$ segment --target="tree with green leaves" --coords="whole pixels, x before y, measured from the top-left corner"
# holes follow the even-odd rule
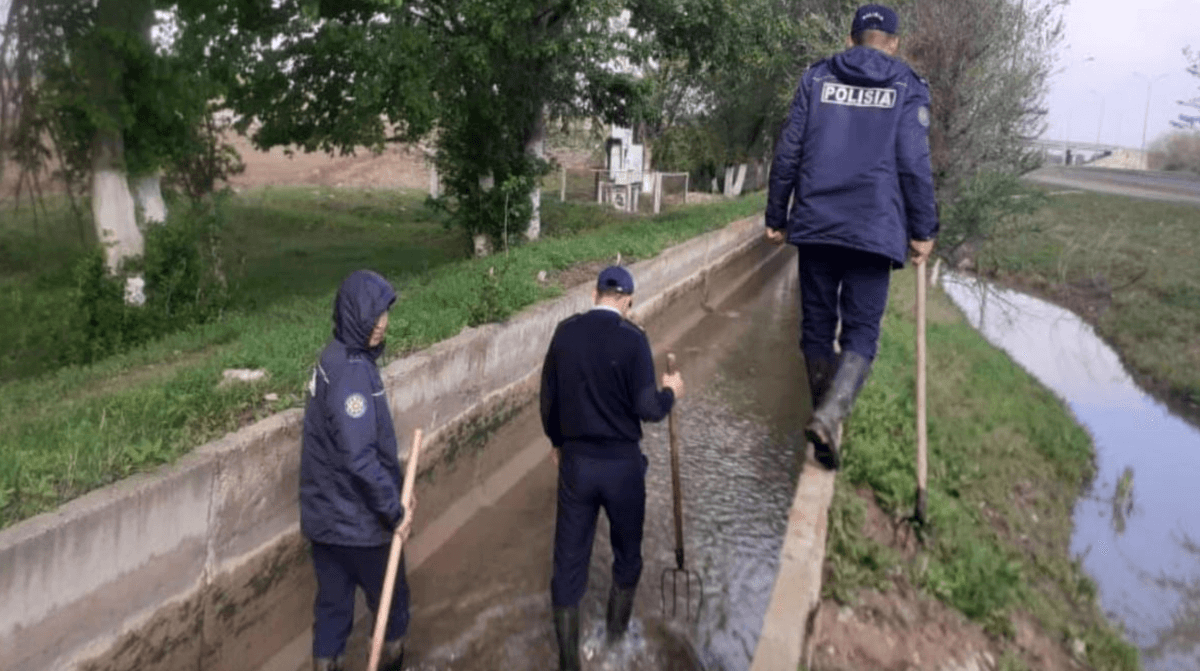
[[[179,15],[186,50],[206,53],[212,73],[226,83],[226,102],[240,117],[239,124],[261,148],[292,144],[306,151],[351,152],[363,147],[378,151],[388,142],[408,142],[432,133],[437,146],[436,161],[446,192],[437,202],[467,234],[503,244],[507,229],[524,229],[527,238],[537,237],[537,180],[547,167],[541,150],[547,112],[595,114],[612,121],[625,120],[639,103],[643,89],[634,78],[613,66],[622,57],[626,34],[612,26],[623,5],[613,0],[445,0],[317,2],[309,0],[194,0]]]
[[[842,0],[804,0],[787,4],[770,0],[687,0],[678,3],[661,0],[637,0],[637,29],[655,34],[659,55],[649,75],[655,86],[655,102],[659,111],[650,135],[656,138],[654,155],[658,166],[691,171],[700,179],[718,175],[724,165],[768,158],[800,75],[809,64],[837,50],[844,36],[841,28],[854,6]]]
[[[99,0],[93,4],[65,0],[13,0],[5,24],[3,57],[5,68],[18,73],[7,96],[20,102],[7,108],[1,155],[15,160],[23,174],[35,178],[53,158],[58,164],[58,174],[73,202],[90,187],[90,203],[97,240],[104,245],[108,269],[114,273],[125,260],[142,254],[143,241],[136,217],[140,205],[143,223],[162,222],[166,214],[159,183],[163,171],[178,167],[199,151],[195,139],[206,118],[214,89],[200,67],[156,46],[151,38],[156,19],[156,0]]]

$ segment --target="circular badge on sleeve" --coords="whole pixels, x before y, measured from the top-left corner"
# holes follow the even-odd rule
[[[930,114],[928,106],[921,106],[918,110],[918,122],[924,127],[928,128],[930,124]]]
[[[366,402],[364,396],[358,393],[354,393],[347,397],[345,401],[345,410],[348,416],[355,419],[362,417],[365,413],[366,409]]]

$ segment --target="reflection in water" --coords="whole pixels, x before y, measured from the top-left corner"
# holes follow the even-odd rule
[[[1116,353],[1095,334],[1093,329],[1069,311],[1031,297],[956,275],[947,275],[943,287],[974,327],[1065,401],[1094,439],[1098,470],[1090,496],[1081,497],[1075,507],[1071,552],[1083,556],[1084,567],[1097,581],[1103,606],[1111,618],[1122,624],[1131,641],[1144,650],[1147,670],[1200,668],[1200,632],[1197,626],[1197,556],[1194,546],[1176,542],[1177,537],[1200,538],[1200,498],[1196,481],[1200,478],[1200,433],[1140,389],[1122,366]],[[1133,506],[1133,472],[1137,472],[1137,506]]]
[[[1177,577],[1162,576],[1154,580],[1157,587],[1176,596],[1180,604],[1172,617],[1172,625],[1158,633],[1156,641],[1145,649],[1146,656],[1156,662],[1165,661],[1194,664],[1198,661],[1195,653],[1200,637],[1200,546],[1185,534],[1178,542],[1183,551],[1191,555],[1194,571],[1190,580]]]
[[[1113,527],[1118,535],[1123,534],[1126,527],[1126,519],[1133,513],[1133,470],[1132,466],[1127,466],[1117,483],[1114,493],[1111,499],[1112,503]]]

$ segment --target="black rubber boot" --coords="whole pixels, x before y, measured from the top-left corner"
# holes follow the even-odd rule
[[[313,671],[344,671],[344,655],[338,655],[337,657],[331,658],[314,658],[313,663]]]
[[[806,436],[814,445],[816,459],[828,469],[835,470],[840,467],[840,425],[849,416],[858,393],[869,372],[870,361],[861,355],[848,351],[843,353],[840,364],[827,392],[806,428]]]
[[[402,637],[398,639],[390,641],[385,641],[381,654],[380,667],[381,671],[402,671],[405,648],[405,638]]]
[[[580,671],[579,630],[579,611],[577,606],[568,608],[554,608],[553,613],[554,625],[560,653],[559,671]]]
[[[828,389],[837,367],[836,358],[805,357],[812,408],[814,412],[820,405]]]
[[[636,588],[621,588],[614,583],[611,588],[607,608],[606,622],[608,643],[612,644],[620,640],[627,631],[632,612]]]

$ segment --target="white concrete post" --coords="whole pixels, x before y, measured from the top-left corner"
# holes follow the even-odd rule
[[[685,173],[685,187],[684,191],[683,202],[685,205],[688,204],[688,196],[690,177],[690,173]]]
[[[663,176],[661,172],[654,173],[653,200],[653,210],[654,214],[659,214],[661,210],[662,194],[662,178]]]
[[[436,198],[439,196],[439,178],[436,165],[430,162],[429,185],[429,193],[431,197]]]
[[[566,182],[566,170],[563,166],[560,170],[560,202],[565,202]]]

